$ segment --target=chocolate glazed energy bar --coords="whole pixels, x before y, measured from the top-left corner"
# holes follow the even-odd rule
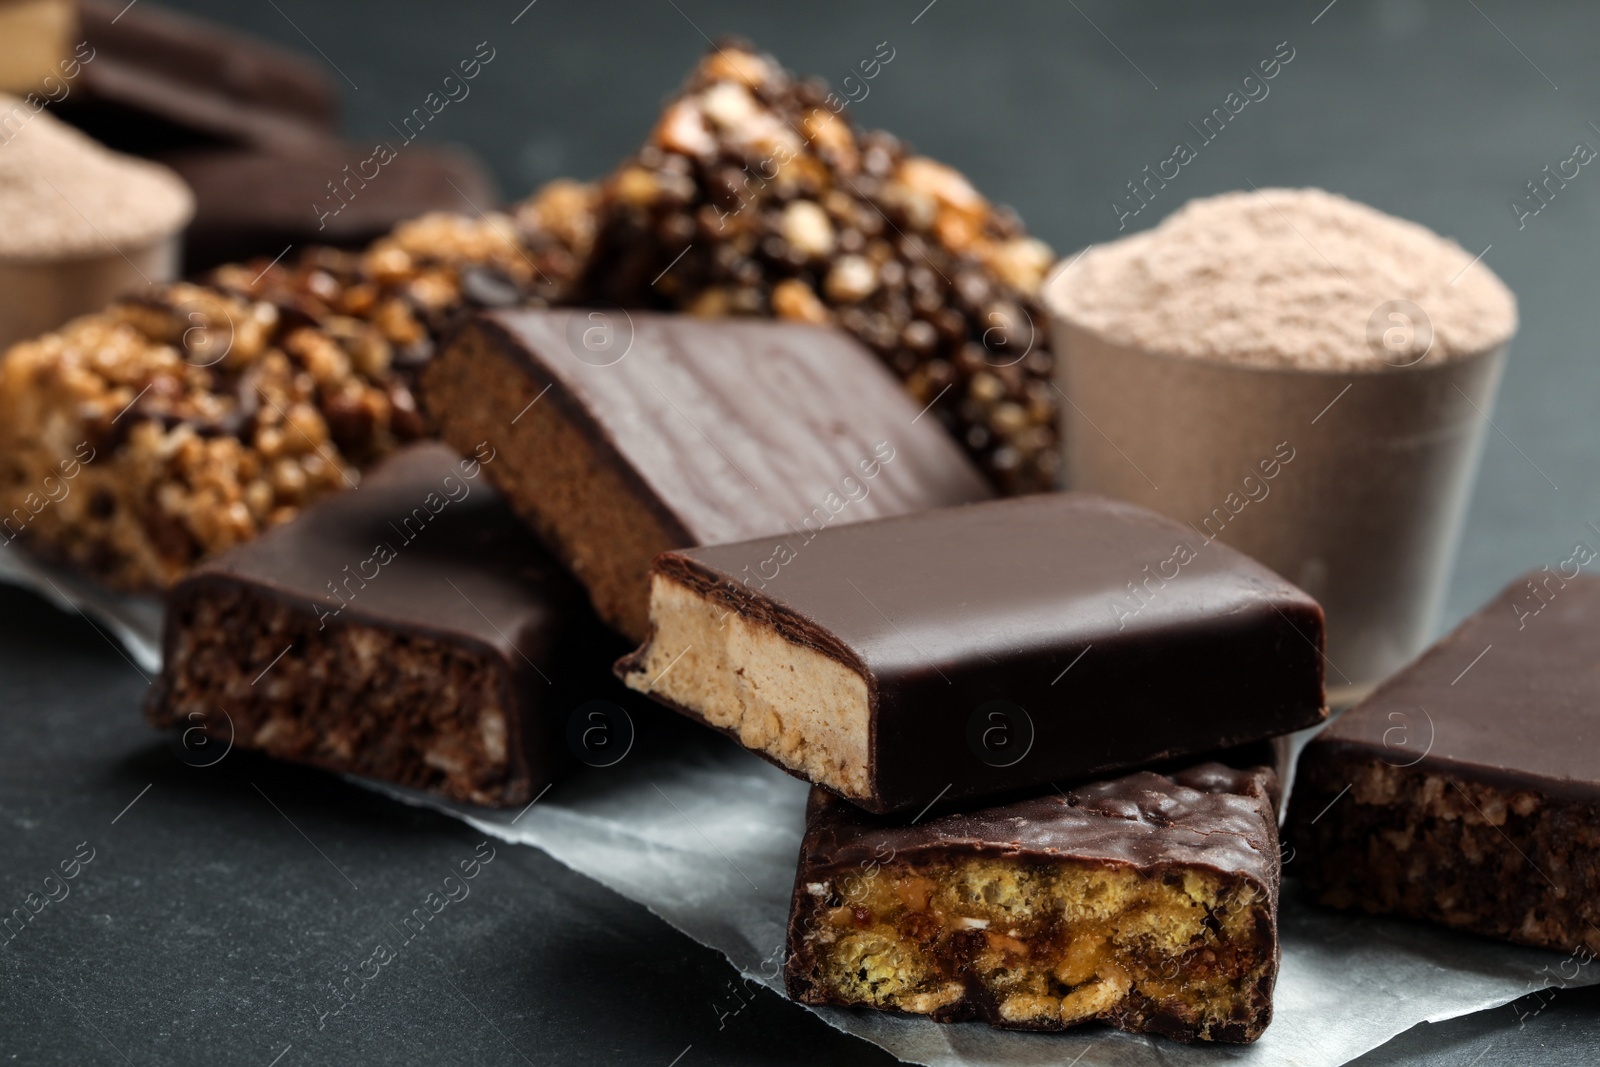
[[[581,593],[480,476],[496,459],[491,449],[462,458],[440,444],[414,445],[374,469],[360,490],[333,496],[285,526],[196,569],[169,594],[164,670],[146,706],[152,725],[202,730],[214,740],[337,771],[361,774],[483,805],[524,804],[565,766],[561,713],[591,688],[609,637],[582,605]]]
[[[1058,493],[982,503],[791,536],[664,553],[651,572],[651,637],[616,669],[627,685],[721,730],[795,774],[875,812],[907,811],[1001,795],[1060,780],[1081,780],[1263,739],[1318,723],[1323,717],[1321,609],[1304,593],[1230,548],[1201,540],[1192,529],[1129,505],[1083,494]]]
[[[588,589],[599,615],[635,641],[646,634],[650,560],[667,549],[735,541],[768,534],[802,537],[808,531],[987,498],[993,494],[979,473],[935,421],[919,418],[918,407],[864,347],[842,332],[801,324],[741,320],[714,322],[657,313],[577,310],[483,312],[423,373],[424,401],[445,439],[464,449],[489,440],[503,458],[487,473]]]
[[[787,984],[791,996],[802,1003],[868,1007],[931,1017],[940,1023],[979,1019],[1005,1029],[1055,1030],[1097,1019],[1127,1031],[1159,1033],[1183,1041],[1253,1042],[1268,1025],[1279,956],[1276,917],[1280,869],[1274,807],[1277,776],[1265,766],[1242,771],[1210,762],[1167,776],[1146,772],[1021,802],[907,825],[866,814],[819,789],[812,792],[788,930]]]
[[[1600,674],[1600,578],[1561,576],[1547,569],[1524,576],[1312,742],[1301,756],[1287,831],[1297,850],[1296,870],[1326,904],[1428,920],[1506,940],[1592,956],[1600,948]]]

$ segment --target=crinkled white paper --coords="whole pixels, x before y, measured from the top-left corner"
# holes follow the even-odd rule
[[[404,802],[441,811],[507,842],[537,846],[568,866],[643,906],[700,943],[722,952],[747,980],[783,994],[781,972],[785,922],[802,832],[806,786],[730,742],[709,733],[665,750],[637,751],[610,768],[591,768],[546,793],[522,812],[469,808],[378,782],[361,783]],[[1062,1034],[1003,1033],[979,1024],[942,1025],[923,1020],[835,1009],[808,1009],[839,1029],[875,1043],[902,1060],[937,1067],[1015,1067],[1068,1064],[1078,1067],[1142,1067],[1213,1064],[1337,1067],[1423,1021],[1439,1021],[1508,1003],[1538,988],[1600,981],[1594,967],[1566,967],[1560,954],[1512,946],[1428,926],[1326,911],[1297,898],[1290,880],[1281,909],[1282,962],[1272,1026],[1252,1046],[1186,1046],[1160,1038],[1125,1035],[1098,1027]],[[66,609],[82,611],[123,639],[132,658],[151,671],[159,667],[159,605],[151,598],[117,597],[39,565],[10,548],[0,550],[0,579],[36,589]],[[718,1010],[736,1015],[741,1001],[732,993]]]
[[[722,952],[747,979],[782,993],[781,967],[784,930],[801,836],[807,786],[718,736],[666,752],[636,753],[612,768],[588,770],[519,813],[465,808],[378,783],[363,783],[402,800],[443,811],[505,841],[535,845],[567,865],[646,907],[697,941]],[[940,1067],[1066,1064],[1089,1067],[1220,1064],[1337,1067],[1421,1022],[1442,1020],[1501,1005],[1577,972],[1576,985],[1593,981],[1592,968],[1562,967],[1560,954],[1512,946],[1420,924],[1330,912],[1298,899],[1289,881],[1281,911],[1282,962],[1272,1026],[1252,1046],[1185,1046],[1162,1038],[1125,1035],[1100,1027],[1061,1034],[1002,1033],[981,1024],[948,1025],[863,1011],[810,1008],[832,1026],[875,1043],[904,1061]],[[736,1013],[740,1001],[730,994],[721,1009]]]

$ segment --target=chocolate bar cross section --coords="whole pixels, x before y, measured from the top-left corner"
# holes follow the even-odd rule
[[[569,762],[559,710],[592,687],[609,636],[583,604],[581,592],[481,476],[498,460],[489,447],[463,458],[441,444],[413,445],[372,470],[359,488],[325,499],[293,521],[194,569],[168,596],[164,668],[145,709],[152,725],[184,729],[185,758],[206,759],[232,745],[333,770],[376,777],[486,806],[525,804]]]
[[[466,450],[487,439],[503,456],[487,473],[589,590],[599,615],[636,642],[646,635],[649,562],[662,550],[776,535],[804,536],[806,531],[988,498],[993,491],[934,417],[924,415],[868,350],[843,332],[807,325],[750,320],[711,321],[621,309],[488,311],[472,322],[423,375],[424,402],[447,440]]]
[[[1326,904],[1428,920],[1494,937],[1569,952],[1579,967],[1600,952],[1600,705],[1600,578],[1578,574],[1594,553],[1583,545],[1557,572],[1548,569],[1523,576],[1315,739],[1301,756],[1287,832],[1299,858],[1294,867]]]
[[[903,811],[997,795],[1060,780],[1078,780],[1271,737],[1323,720],[1322,612],[1312,599],[1260,565],[1189,528],[1133,506],[1083,494],[1058,493],[989,502],[791,536],[664,553],[651,575],[651,638],[616,668],[629,686],[723,731],[783,768],[875,812]]]
[[[869,815],[819,789],[812,793],[791,910],[786,973],[790,996],[804,1003],[868,1007],[931,1017],[940,1023],[979,1019],[1005,1029],[1057,1030],[1096,1019],[1127,1031],[1160,1033],[1182,1041],[1254,1041],[1270,1022],[1279,951],[1276,921],[1280,870],[1274,803],[1278,778],[1267,766],[1240,770],[1208,762],[1166,776],[1147,772],[968,813],[939,816],[913,824]]]

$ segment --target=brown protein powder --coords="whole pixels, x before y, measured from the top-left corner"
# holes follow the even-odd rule
[[[1459,245],[1422,227],[1324,190],[1273,188],[1193,200],[1152,229],[1088,251],[1064,273],[1055,296],[1057,311],[1115,343],[1158,353],[1269,368],[1352,371],[1441,362],[1492,348],[1516,332],[1515,297],[1489,268]],[[1396,334],[1377,311],[1390,301],[1407,301],[1423,311],[1427,323]]]
[[[1431,635],[1463,522],[1493,400],[1517,320],[1515,297],[1479,258],[1426,228],[1318,189],[1264,189],[1190,202],[1151,230],[1096,248],[1060,265],[1046,284],[1059,386],[1070,401],[1063,418],[1064,456],[1070,487],[1128,500],[1189,524],[1193,552],[1218,539],[1267,565],[1318,599],[1327,615],[1326,678],[1331,704],[1350,703],[1422,650]],[[1153,588],[1128,584],[1141,602]]]
[[[0,259],[19,261],[58,260],[138,251],[178,231],[193,214],[193,197],[185,184],[165,167],[115,153],[24,100],[0,93]]]

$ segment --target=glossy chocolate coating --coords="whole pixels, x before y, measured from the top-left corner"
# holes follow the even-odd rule
[[[1600,802],[1600,579],[1582,574],[1568,579],[1536,571],[1511,583],[1493,600],[1317,737],[1302,756],[1302,766],[1332,757],[1378,759],[1395,768],[1437,772],[1511,791],[1524,790],[1581,802]]]
[[[1301,857],[1293,869],[1325,905],[1417,918],[1501,939],[1589,957],[1600,949],[1593,904],[1600,896],[1600,858],[1593,845],[1600,820],[1600,637],[1600,578],[1577,574],[1594,554],[1581,545],[1564,565],[1521,577],[1307,746],[1301,757],[1286,831]]]
[[[556,405],[683,545],[712,544],[795,530],[831,497],[844,502],[853,485],[865,484],[866,496],[843,503],[833,521],[850,522],[988,498],[993,492],[934,418],[918,419],[917,406],[866,349],[843,333],[808,325],[747,319],[709,320],[647,312],[593,312],[578,310],[485,312],[479,323],[498,336],[540,389],[551,387],[541,402]],[[590,328],[632,333],[624,355],[584,353],[582,338]],[[875,478],[864,482],[859,468],[883,441],[894,451]]]
[[[585,608],[575,584],[517,519],[482,474],[482,465],[438,443],[412,445],[370,471],[360,486],[328,497],[286,524],[195,568],[172,592],[169,614],[179,611],[184,600],[243,585],[255,596],[275,598],[333,628],[350,622],[424,636],[480,654],[500,673],[513,776],[546,781],[567,761],[551,707],[592,684],[601,668],[593,662],[607,642],[588,648],[602,633]],[[167,663],[174,663],[176,631],[167,627]],[[152,698],[152,708],[161,706],[165,674]],[[393,552],[388,562],[375,562],[380,545]]]
[[[1321,609],[1309,596],[1238,552],[1141,508],[1085,494],[1056,493],[992,502],[825,530],[810,540],[788,539],[794,555],[771,580],[745,580],[774,552],[774,539],[666,553],[655,569],[858,671],[866,679],[871,707],[871,797],[856,800],[871,811],[888,812],[1005,793],[1060,780],[1081,780],[1170,758],[1207,753],[1317,724],[1324,717]],[[1022,740],[1030,721],[1034,736],[1025,756],[975,744],[992,727]],[[1193,555],[1167,567],[1184,546]],[[1141,600],[1128,588],[1143,581]]]
[[[890,854],[909,864],[941,863],[959,855],[1017,859],[1062,857],[1147,870],[1195,867],[1257,881],[1265,888],[1277,885],[1279,862],[1274,806],[1278,785],[1276,773],[1264,766],[1240,769],[1209,762],[1164,775],[1146,771],[984,809],[939,815],[908,825],[905,820],[870,815],[818,788],[811,793],[799,875],[802,882],[830,872],[858,870]]]
[[[292,522],[196,568],[187,582],[240,581],[304,603],[308,609],[421,632],[449,640],[469,641],[527,669],[522,657],[537,661],[546,655],[576,591],[568,577],[515,518],[485,478],[466,479],[462,465],[482,466],[435,442],[411,446],[369,472],[358,489],[328,497]],[[361,569],[380,543],[393,547],[396,556],[364,584],[353,582],[346,607],[329,589]],[[416,521],[418,513],[430,516],[426,526]]]

